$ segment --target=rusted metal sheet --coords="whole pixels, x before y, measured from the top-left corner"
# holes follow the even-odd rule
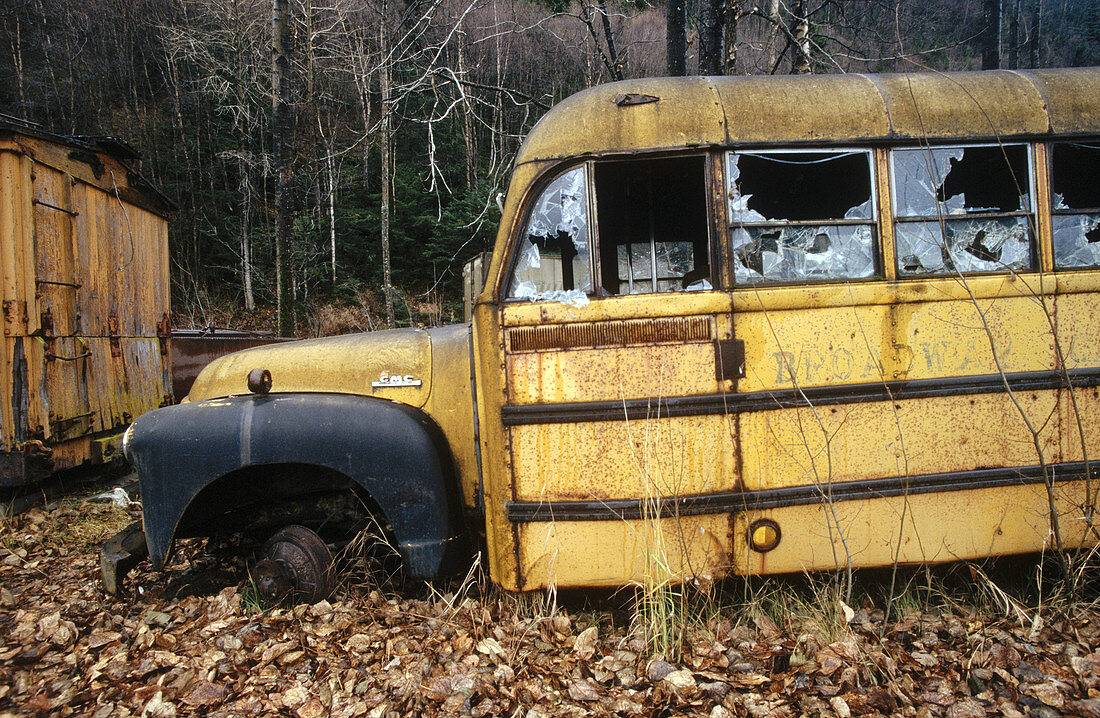
[[[741,485],[737,462],[737,421],[730,416],[720,415],[666,418],[655,408],[651,418],[636,421],[578,422],[517,426],[510,430],[514,475],[513,497],[517,501],[600,501],[648,497],[680,496],[734,490]]]
[[[243,351],[218,358],[198,377],[189,393],[193,401],[248,392],[247,378],[252,369],[267,369],[272,373],[273,392],[329,392],[341,394],[358,394],[388,399],[422,407],[431,393],[433,362],[430,331],[419,329],[400,329],[289,342]]]
[[[134,152],[117,143],[100,146],[93,140],[62,137],[0,122],[0,275],[3,305],[3,331],[0,376],[0,487],[31,484],[50,472],[101,459],[94,441],[120,432],[136,416],[170,401],[168,358],[161,354],[157,328],[169,312],[167,248],[167,200],[146,186],[122,160],[134,159]]]
[[[517,328],[509,333],[509,349],[514,352],[535,351],[550,349],[589,348],[635,344],[679,343],[693,341],[706,341],[711,339],[712,323],[708,317],[672,318],[599,322],[588,324],[568,324]]]
[[[186,396],[202,368],[215,359],[230,353],[250,348],[288,341],[290,339],[275,337],[268,332],[255,332],[221,329],[209,330],[172,330],[170,348],[172,375],[172,389],[174,398],[178,402]]]
[[[647,78],[604,84],[574,95],[555,106],[531,131],[517,155],[516,165],[588,154],[661,150],[715,145],[854,142],[876,139],[997,137],[1092,131],[1100,117],[1100,71],[1096,68],[1051,70],[865,75],[854,74],[693,78]],[[625,94],[643,94],[657,99],[637,105],[616,102]]]

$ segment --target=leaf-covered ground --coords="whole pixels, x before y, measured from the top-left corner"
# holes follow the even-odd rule
[[[49,511],[37,510],[0,522],[0,715],[165,716],[425,716],[698,715],[714,716],[891,715],[964,717],[994,715],[1100,715],[1100,622],[1088,606],[1010,618],[983,615],[962,606],[916,611],[888,623],[873,605],[845,611],[831,629],[805,615],[767,617],[767,612],[722,610],[688,623],[678,656],[653,656],[635,621],[617,619],[615,611],[577,607],[547,609],[548,602],[513,597],[473,582],[444,591],[412,586],[393,596],[359,586],[342,587],[331,602],[263,610],[252,600],[246,583],[212,588],[203,594],[169,598],[164,578],[142,567],[131,577],[132,596],[119,600],[104,595],[98,581],[98,544],[132,519],[126,510],[103,505],[70,503]]]

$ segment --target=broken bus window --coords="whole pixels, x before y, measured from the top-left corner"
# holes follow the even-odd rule
[[[598,162],[594,166],[594,183],[597,208],[601,286],[608,295],[710,289],[709,250],[705,156]]]
[[[735,284],[869,278],[876,272],[873,191],[869,150],[823,150],[813,151],[729,152],[727,178]]]
[[[1033,265],[1030,175],[1027,147],[1021,144],[901,149],[892,151],[896,243],[899,276],[1029,270]]]
[[[556,178],[542,191],[531,212],[520,248],[508,296],[512,298],[539,301],[583,301],[591,286],[585,170],[582,166],[567,171]]]
[[[1093,267],[1100,266],[1100,142],[1065,142],[1053,144],[1051,156],[1051,177],[1054,260],[1056,268]]]

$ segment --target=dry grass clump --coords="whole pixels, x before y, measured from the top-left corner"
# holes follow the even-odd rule
[[[328,336],[375,330],[384,327],[385,322],[382,302],[374,292],[368,289],[356,290],[353,301],[316,303],[311,306],[306,315],[301,330],[302,335],[310,337]]]
[[[107,503],[96,503],[78,500],[66,500],[57,508],[48,512],[38,508],[31,509],[18,517],[0,519],[0,544],[7,546],[22,545],[30,536],[35,544],[41,542],[43,547],[73,551],[97,551],[104,542],[134,520],[128,509]],[[24,534],[18,529],[29,524],[35,530]]]

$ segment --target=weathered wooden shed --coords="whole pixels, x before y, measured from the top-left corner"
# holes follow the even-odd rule
[[[0,118],[0,286],[3,332],[0,348],[0,489],[38,482],[49,473],[108,458],[132,418],[171,401],[169,358],[169,277],[167,217],[173,205],[132,168],[139,154],[119,139],[59,136]]]

